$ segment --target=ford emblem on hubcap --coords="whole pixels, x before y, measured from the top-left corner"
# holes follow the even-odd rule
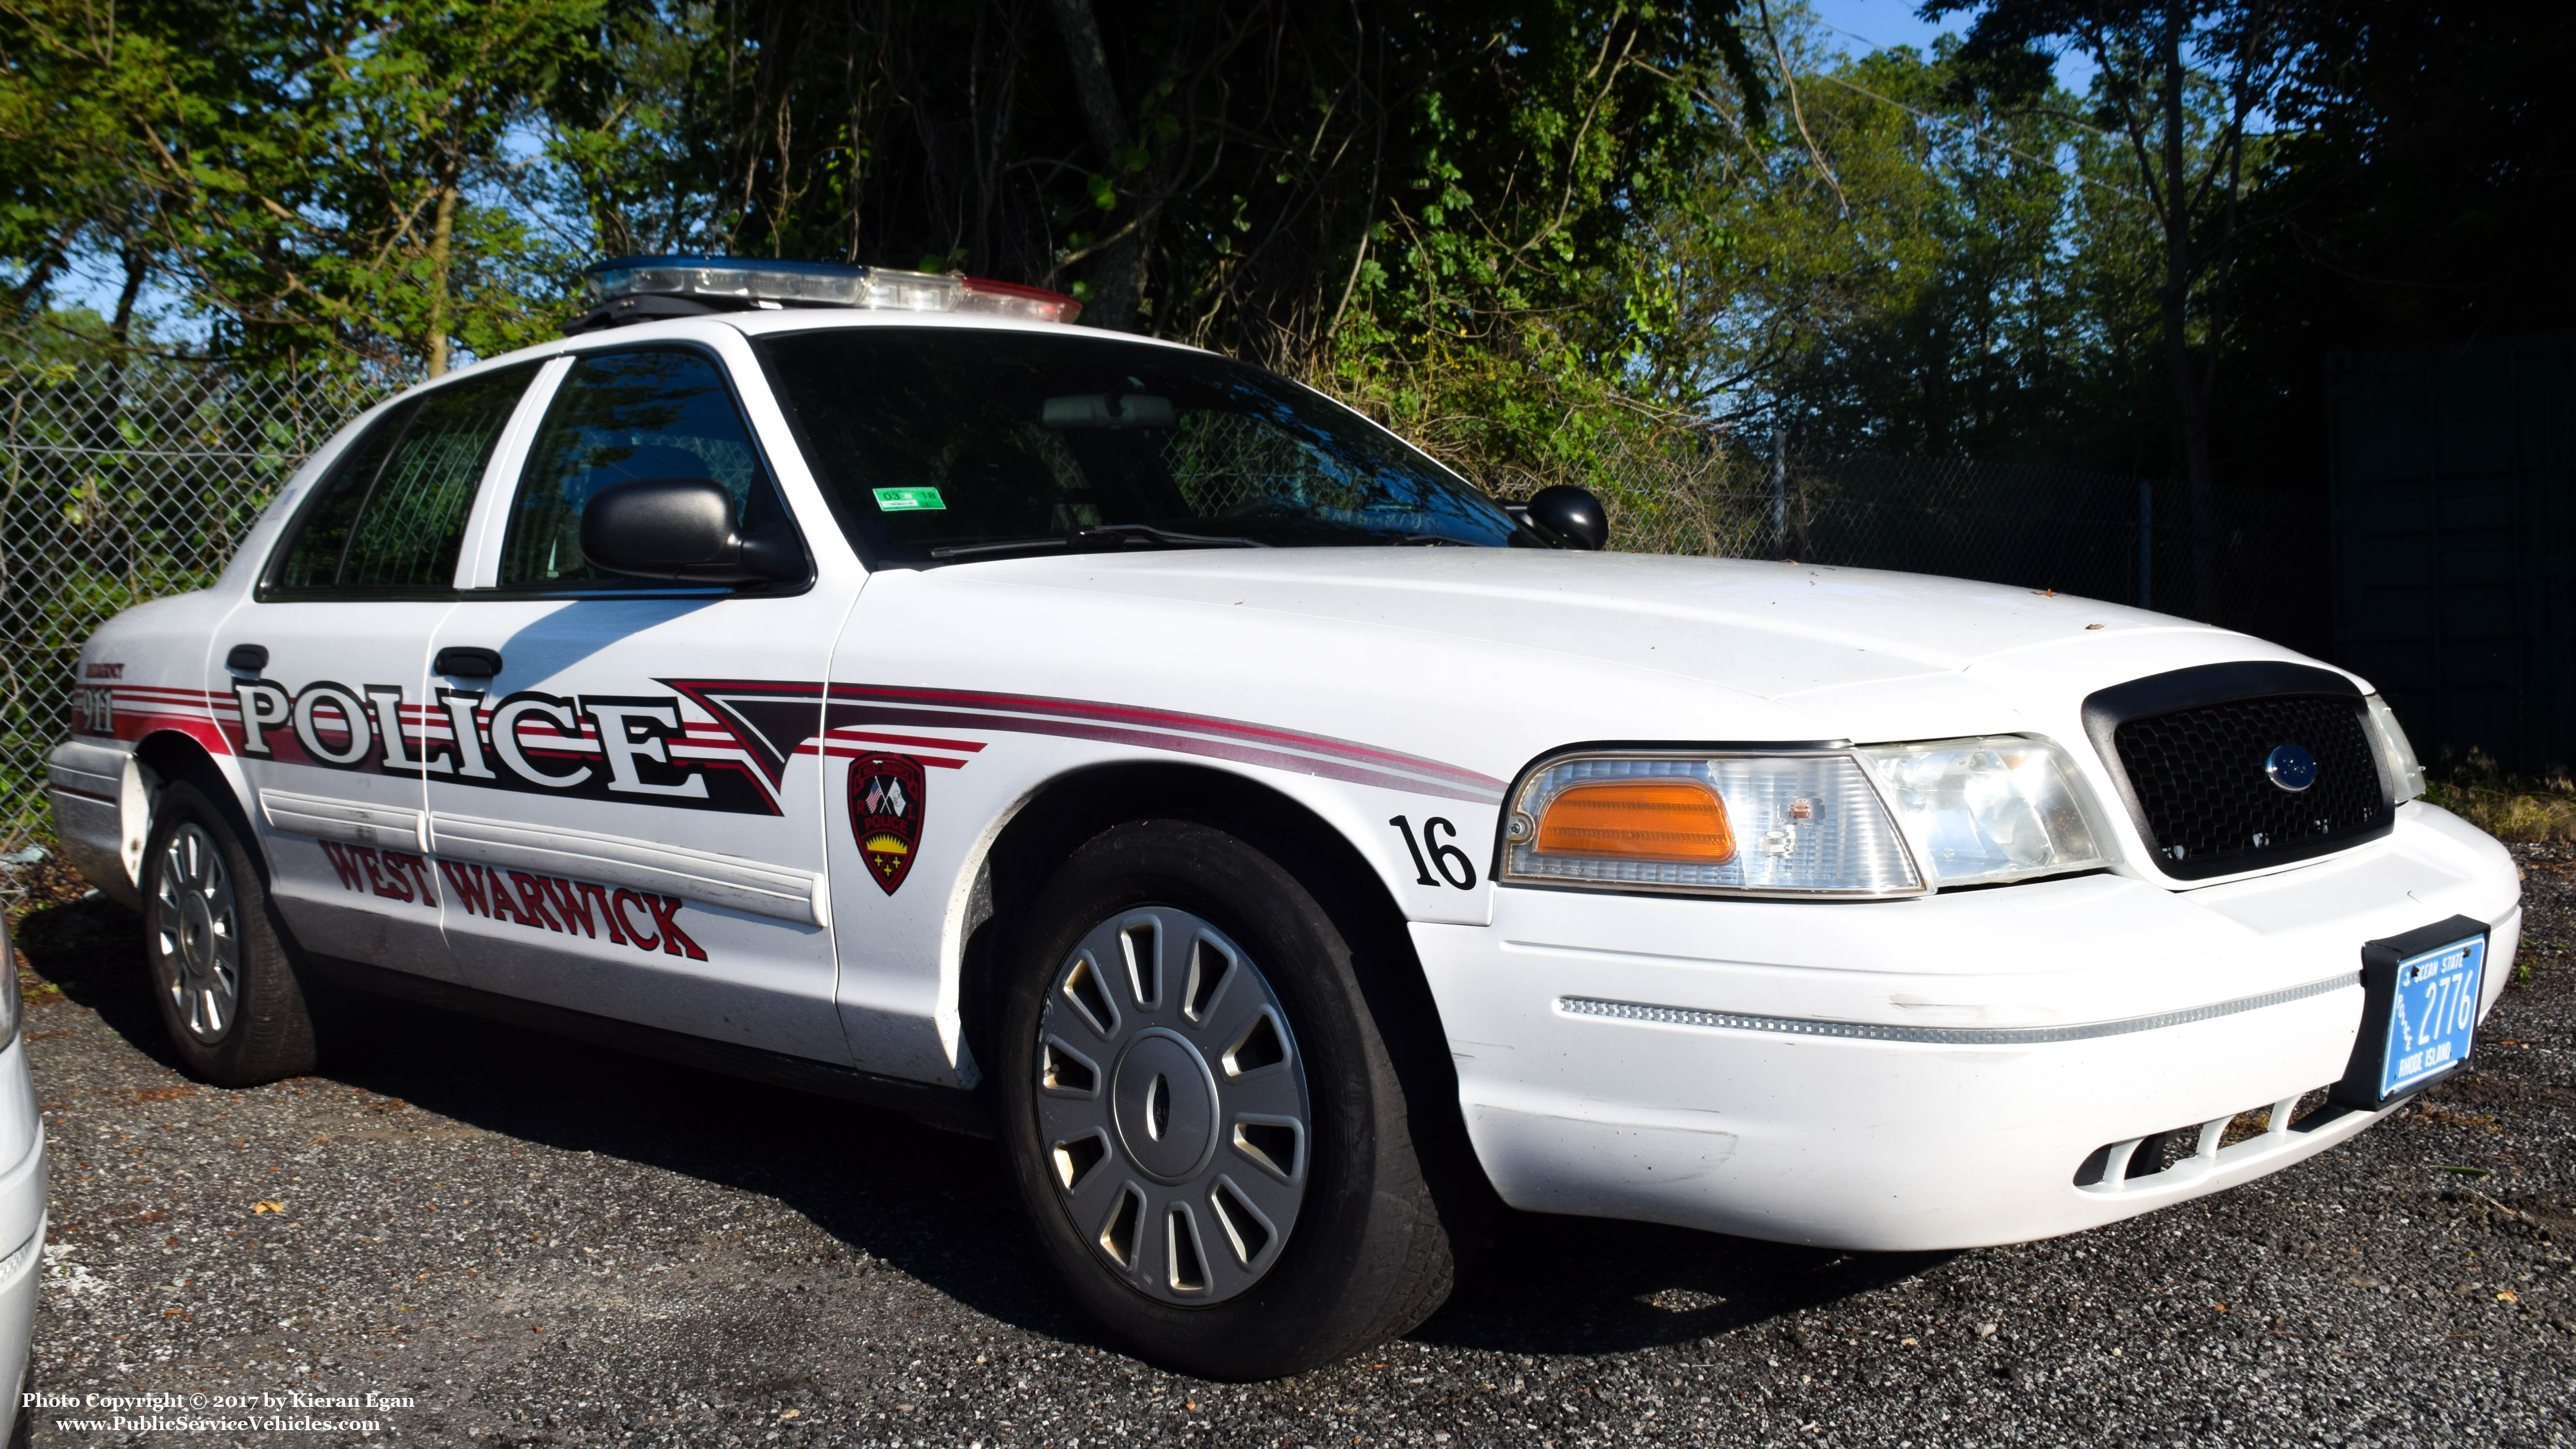
[[[2274,785],[2286,791],[2297,792],[2308,788],[2316,781],[2318,766],[2315,757],[2308,749],[2296,744],[2284,744],[2274,747],[2264,761],[2264,772]]]

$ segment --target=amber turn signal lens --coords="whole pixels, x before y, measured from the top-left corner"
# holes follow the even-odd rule
[[[1533,848],[1541,855],[1578,855],[1693,864],[1722,864],[1736,855],[1736,845],[1722,800],[1706,787],[1687,780],[1649,779],[1571,785],[1544,808]]]

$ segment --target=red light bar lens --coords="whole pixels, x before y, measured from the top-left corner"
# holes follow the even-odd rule
[[[1024,285],[971,277],[964,279],[964,293],[955,310],[1047,322],[1072,323],[1079,317],[1084,304],[1069,295]]]

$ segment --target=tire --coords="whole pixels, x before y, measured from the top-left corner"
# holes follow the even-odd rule
[[[182,780],[165,790],[147,843],[141,884],[146,955],[155,1003],[174,1047],[188,1070],[213,1085],[242,1088],[309,1073],[317,1063],[316,1030],[262,875],[230,813],[196,782]]]
[[[1238,1381],[1279,1377],[1340,1358],[1413,1327],[1445,1301],[1453,1279],[1449,1241],[1414,1147],[1411,1105],[1355,970],[1353,944],[1305,883],[1241,837],[1200,822],[1157,818],[1115,826],[1078,848],[1043,889],[1003,969],[996,1109],[1009,1168],[1044,1250],[1076,1298],[1117,1340],[1148,1360],[1207,1378]]]

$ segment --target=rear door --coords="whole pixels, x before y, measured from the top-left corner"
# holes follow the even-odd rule
[[[423,687],[429,639],[454,604],[462,544],[477,492],[536,368],[534,364],[471,375],[405,400],[379,417],[310,495],[252,595],[217,629],[208,684],[253,794],[249,812],[266,848],[279,907],[302,944],[321,953],[452,979],[457,974],[440,927],[441,898],[423,844],[424,776],[454,769],[454,754],[426,736]]]
[[[710,478],[734,495],[739,528],[806,549],[721,356],[698,345],[660,344],[579,353],[548,401],[476,587],[440,622],[432,646],[432,702],[458,726],[459,768],[428,780],[429,825],[451,947],[472,984],[509,995],[836,1063],[849,1058],[836,1013],[817,748],[823,668],[859,581],[852,566],[796,584],[737,589],[681,587],[603,572],[580,551],[580,519],[590,497],[625,480]]]

